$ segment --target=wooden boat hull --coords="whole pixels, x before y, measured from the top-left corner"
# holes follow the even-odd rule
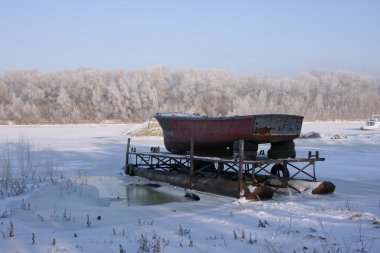
[[[275,114],[249,115],[245,116],[223,117],[209,117],[190,114],[170,113],[157,113],[155,117],[163,129],[164,141],[166,149],[172,153],[183,154],[190,150],[191,139],[193,139],[195,153],[207,155],[232,155],[234,141],[243,140],[249,143],[268,143],[290,141],[299,137],[302,125],[303,117],[295,115]]]

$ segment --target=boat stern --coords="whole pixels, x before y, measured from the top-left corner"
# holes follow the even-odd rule
[[[302,128],[303,116],[294,115],[278,114],[264,114],[262,115],[255,115],[254,120],[252,132],[258,142],[276,142],[287,141],[292,140],[299,137]]]

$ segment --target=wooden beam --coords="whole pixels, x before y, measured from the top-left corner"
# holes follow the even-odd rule
[[[242,189],[243,188],[242,185],[243,172],[244,160],[244,140],[239,140],[239,164],[238,181],[238,189],[237,198],[240,198]]]

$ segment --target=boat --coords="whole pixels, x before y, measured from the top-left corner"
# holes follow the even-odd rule
[[[217,117],[203,116],[195,114],[173,113],[157,113],[155,117],[163,130],[164,142],[166,149],[170,152],[176,154],[185,154],[190,151],[191,141],[194,143],[194,153],[198,155],[209,155],[224,156],[233,154],[234,148],[236,151],[236,145],[239,140],[244,140],[245,150],[252,150],[256,153],[258,144],[263,143],[280,143],[292,141],[300,135],[303,120],[303,116],[282,114],[268,114],[222,117]]]
[[[378,118],[376,118],[380,115],[378,114],[372,114],[371,118],[370,119],[366,121],[365,125],[361,126],[361,129],[364,130],[375,130],[380,128],[380,122]]]

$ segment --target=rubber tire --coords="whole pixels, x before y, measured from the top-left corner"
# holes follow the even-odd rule
[[[258,144],[256,142],[244,141],[244,159],[249,160],[255,160],[257,156]],[[239,141],[234,141],[233,146],[233,153],[239,153]]]
[[[272,149],[268,150],[268,158],[271,159],[278,159],[295,158],[296,156],[296,152],[294,148],[292,149],[281,149],[279,150],[270,148]]]
[[[288,171],[287,167],[280,163],[276,163],[271,169],[271,174],[276,176],[280,178],[284,178],[285,179],[290,177],[289,170]]]
[[[284,141],[282,142],[275,142],[271,143],[271,147],[275,149],[288,149],[295,148],[295,144],[294,141]]]
[[[295,145],[294,141],[287,141],[283,142],[271,143],[271,147],[268,151],[268,158],[272,159],[276,159],[295,158],[296,156]]]

